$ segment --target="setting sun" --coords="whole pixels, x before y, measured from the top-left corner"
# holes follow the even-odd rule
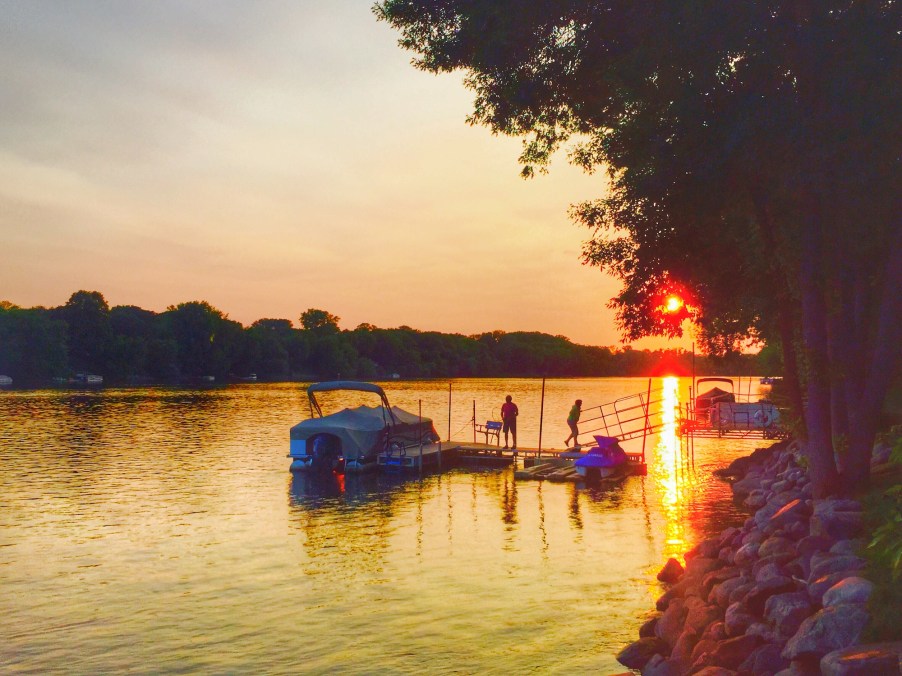
[[[679,296],[671,295],[666,298],[664,307],[665,311],[669,313],[673,313],[679,311],[684,305],[683,301]]]

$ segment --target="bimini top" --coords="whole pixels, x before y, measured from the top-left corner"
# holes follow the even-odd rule
[[[383,389],[379,386],[371,383],[356,381],[330,381],[315,383],[308,386],[307,391],[308,393],[342,390],[354,390],[372,392],[380,395],[384,395]]]

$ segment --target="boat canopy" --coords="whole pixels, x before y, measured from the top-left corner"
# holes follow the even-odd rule
[[[308,386],[307,390],[308,394],[318,392],[341,390],[353,390],[371,392],[384,396],[384,390],[379,386],[372,383],[357,381],[328,381],[326,382],[314,383]]]
[[[387,420],[381,407],[360,406],[355,408],[347,408],[327,416],[307,419],[293,426],[290,431],[290,440],[305,440],[313,438],[320,434],[327,434],[338,438],[345,459],[354,459],[380,451],[387,434],[407,445],[417,442],[421,439],[426,443],[431,443],[438,438],[430,418],[418,416],[396,407],[389,408],[393,420]]]

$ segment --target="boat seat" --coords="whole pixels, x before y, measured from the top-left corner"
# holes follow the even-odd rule
[[[494,437],[496,440],[496,445],[500,445],[500,434],[502,427],[502,421],[493,421],[489,420],[484,424],[476,424],[476,431],[485,435],[485,441],[486,445],[490,445],[490,437]]]

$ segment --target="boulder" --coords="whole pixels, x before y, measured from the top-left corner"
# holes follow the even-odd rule
[[[830,499],[815,501],[814,512],[810,520],[810,533],[815,536],[820,535],[837,539],[847,539],[859,536],[863,529],[863,517],[860,504],[852,500],[841,500]]]
[[[797,490],[783,492],[779,495],[793,495],[797,496],[790,500],[781,507],[769,518],[767,523],[771,527],[782,528],[794,522],[806,519],[810,516],[811,511],[805,500]]]
[[[703,656],[711,653],[718,645],[719,641],[709,638],[702,637],[696,644],[692,651],[690,658],[690,664],[693,665],[699,662]]]
[[[674,599],[663,613],[655,627],[655,632],[656,636],[667,644],[668,648],[668,655],[670,649],[676,642],[683,630],[683,623],[686,616],[686,611],[684,599]]]
[[[680,676],[680,670],[671,660],[657,654],[651,658],[641,670],[642,676]]]
[[[656,615],[648,620],[640,627],[639,632],[639,637],[648,637],[655,636],[655,627],[661,615]]]
[[[737,566],[746,568],[751,566],[758,558],[758,552],[760,548],[760,544],[756,542],[748,542],[747,544],[743,544],[736,552],[734,556],[734,564]]]
[[[701,582],[701,596],[705,599],[709,599],[712,590],[714,586],[730,579],[738,578],[740,574],[740,570],[733,566],[726,566],[713,571],[704,576]]]
[[[660,639],[656,637],[643,637],[625,647],[617,654],[616,658],[618,662],[631,669],[642,669],[654,655],[669,653],[669,647]]]
[[[830,652],[854,645],[858,640],[869,618],[868,614],[863,606],[856,604],[845,604],[825,608],[803,621],[797,632],[787,643],[782,654],[788,659],[793,660],[807,655],[820,658]]]
[[[751,491],[750,492],[743,502],[743,504],[751,509],[758,509],[766,505],[768,492],[762,488],[758,488]]]
[[[737,672],[718,666],[706,666],[697,671],[692,672],[694,676],[735,676]]]
[[[711,655],[711,664],[732,669],[736,669],[762,642],[758,636],[746,634],[720,642]]]
[[[700,582],[703,577],[708,573],[724,566],[724,562],[716,558],[699,556],[687,561],[685,576],[695,578]]]
[[[694,631],[687,629],[679,637],[670,655],[670,660],[679,667],[680,671],[687,672],[692,663],[692,653],[699,641],[699,636]]]
[[[713,586],[708,596],[708,599],[715,602],[720,607],[725,610],[729,605],[731,592],[738,587],[746,583],[741,577],[733,577]]]
[[[822,606],[823,595],[831,588],[846,578],[856,576],[858,571],[839,571],[821,577],[812,582],[808,582],[807,589],[809,597],[815,605]]]
[[[769,676],[789,667],[790,662],[781,656],[782,645],[770,643],[772,644],[764,644],[755,649],[739,667],[739,672],[750,674],[754,676]]]
[[[764,615],[774,628],[778,636],[785,640],[794,635],[803,621],[814,613],[815,609],[808,596],[807,592],[792,592],[773,595],[766,600],[764,611]]]
[[[777,576],[768,578],[756,583],[743,599],[748,611],[756,617],[762,617],[764,614],[765,605],[768,599],[777,594],[782,594],[797,591],[796,584],[792,578],[784,576]]]
[[[690,608],[685,619],[685,627],[697,633],[702,632],[707,626],[716,621],[722,620],[724,616],[724,610],[716,605],[701,604]]]
[[[760,546],[758,551],[758,555],[762,560],[775,555],[786,555],[786,560],[794,558],[798,555],[797,547],[796,543],[787,537],[774,536],[766,539]]]
[[[746,606],[743,602],[739,601],[730,605],[725,612],[724,623],[727,635],[733,637],[744,634],[746,630],[756,619],[748,610]]]
[[[829,549],[830,553],[837,554],[857,555],[863,548],[863,540],[857,539],[841,539],[834,543]]]
[[[676,558],[669,558],[657,575],[657,580],[667,583],[675,583],[681,578],[684,573],[684,568]]]
[[[866,604],[869,600],[873,591],[874,587],[873,583],[860,577],[853,576],[845,578],[826,591],[823,596],[822,605],[826,607],[849,603]]]
[[[831,554],[824,556],[815,555],[812,559],[809,580],[815,580],[830,573],[843,571],[858,570],[863,569],[867,564],[866,560],[853,555]]]
[[[729,637],[726,632],[725,623],[722,621],[718,621],[709,625],[704,631],[701,638],[704,639],[708,639],[716,641],[722,641]]]
[[[825,676],[882,676],[897,675],[902,673],[902,642],[889,642],[855,646],[831,652],[823,656],[820,662],[821,673]]]

